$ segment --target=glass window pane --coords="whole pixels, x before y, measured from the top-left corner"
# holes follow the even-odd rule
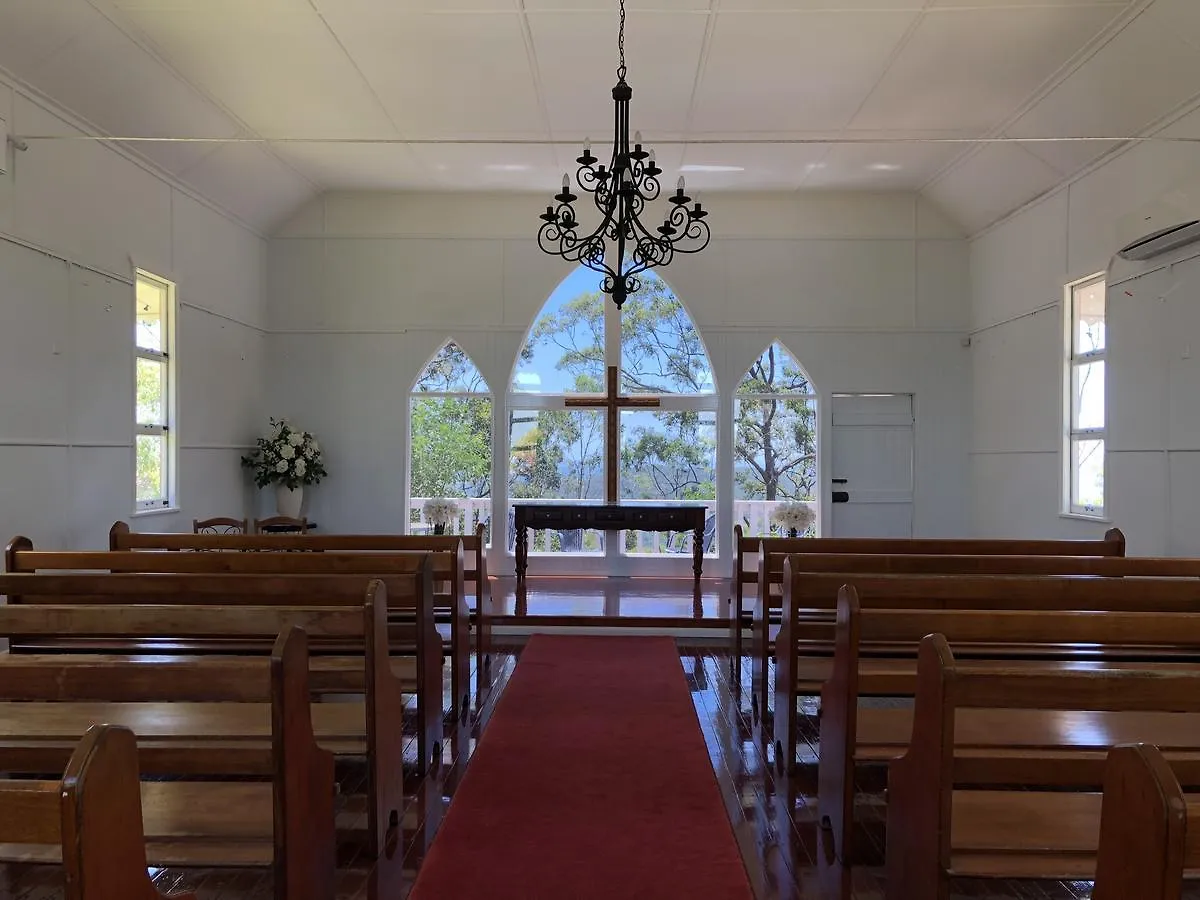
[[[626,410],[620,414],[620,497],[624,499],[706,502],[710,507],[708,516],[715,524],[716,506],[716,416],[715,412]],[[692,533],[645,532],[629,531],[623,533],[623,548],[626,553],[692,554]],[[716,553],[715,528],[706,528],[705,553]]]
[[[487,523],[491,511],[492,421],[492,401],[485,397],[416,398],[411,403],[410,525],[413,531],[424,531],[432,526],[423,520],[422,511],[426,499],[437,497],[453,498],[460,510],[460,519],[447,532],[472,534],[479,523]]]
[[[816,408],[813,399],[780,397],[760,400],[738,400],[735,404],[734,455],[734,521],[751,535],[771,534],[771,511],[783,501],[815,500],[817,485],[816,454]]]
[[[165,425],[166,395],[166,363],[139,357],[137,361],[136,376],[136,420],[138,424]]]
[[[525,410],[515,409],[508,412],[510,447],[509,494],[512,499],[578,499],[603,500],[605,492],[604,456],[605,412],[597,410],[573,410],[557,409]],[[604,535],[599,532],[572,530],[530,532],[530,552],[604,552]],[[511,552],[515,537],[510,527],[509,548]]]
[[[1074,440],[1072,444],[1072,505],[1087,511],[1101,511],[1104,506],[1104,440]]]
[[[640,274],[641,289],[630,296],[621,310],[621,390],[630,393],[674,394],[713,393],[715,389],[707,354],[698,332],[683,305],[663,280],[651,271]]]
[[[1077,429],[1092,428],[1103,428],[1105,424],[1105,361],[1100,361],[1088,364],[1072,366],[1073,388],[1073,420],[1072,427]]]
[[[444,346],[427,366],[414,387],[414,392],[467,393],[489,393],[489,388],[484,378],[468,355],[452,340]]]
[[[1106,282],[1102,280],[1073,288],[1073,327],[1074,353],[1079,354],[1105,349],[1105,302]]]
[[[802,369],[792,356],[780,343],[776,342],[766,349],[749,369],[739,384],[737,392],[741,394],[811,394],[813,391]]]
[[[598,291],[599,274],[580,267],[563,281],[548,300],[530,332],[516,365],[512,387],[515,392],[552,394],[605,393],[604,322],[605,296]]]
[[[136,498],[138,502],[165,499],[166,445],[166,437],[161,435],[136,435]]]
[[[137,347],[162,352],[166,349],[163,340],[163,327],[167,290],[166,286],[138,277],[136,285],[136,303],[135,340]]]

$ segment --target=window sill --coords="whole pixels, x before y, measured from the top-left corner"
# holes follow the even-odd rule
[[[131,517],[136,518],[159,516],[163,515],[176,514],[182,512],[181,507],[166,507],[162,508],[158,508],[142,510],[138,510],[131,513]]]
[[[1093,515],[1070,512],[1059,512],[1059,518],[1089,522],[1100,524],[1112,524],[1113,520],[1105,514],[1099,515]]]

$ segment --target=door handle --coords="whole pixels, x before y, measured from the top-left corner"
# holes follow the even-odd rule
[[[849,493],[846,491],[832,491],[832,503],[836,504],[839,503],[849,503]]]
[[[831,479],[833,484],[847,484],[849,479],[845,478],[835,478],[837,477]]]

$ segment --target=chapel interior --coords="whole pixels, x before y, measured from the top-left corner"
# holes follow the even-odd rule
[[[0,719],[0,898],[87,900],[493,900],[646,897],[661,900],[1177,900],[1200,890],[1200,436],[1200,2],[1196,0],[0,0]]]

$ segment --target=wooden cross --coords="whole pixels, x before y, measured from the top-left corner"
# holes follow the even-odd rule
[[[624,408],[655,408],[660,406],[660,400],[655,397],[623,396],[619,394],[618,383],[618,368],[610,365],[607,369],[607,391],[605,396],[600,398],[567,398],[564,404],[569,408],[598,408],[606,410],[606,501],[610,503],[618,503],[618,480],[619,464],[618,455],[620,410]]]

